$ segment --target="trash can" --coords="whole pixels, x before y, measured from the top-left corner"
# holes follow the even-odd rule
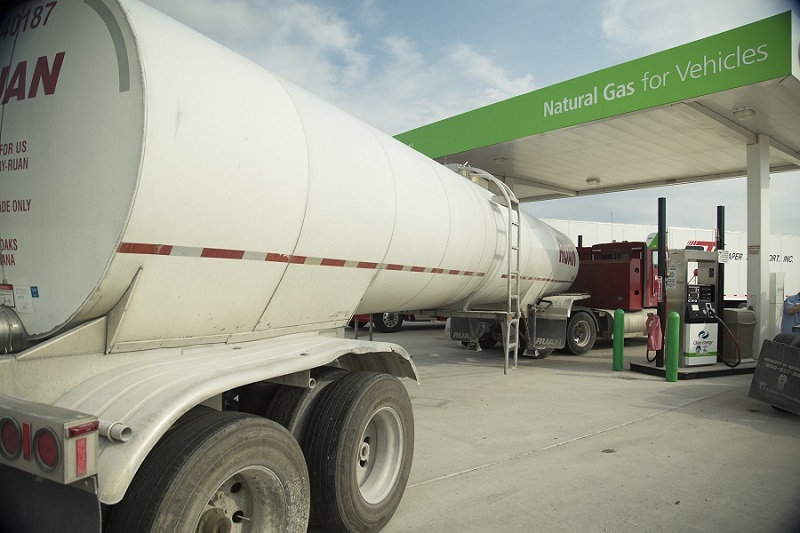
[[[755,312],[751,310],[743,308],[724,308],[723,320],[732,333],[736,338],[742,351],[742,359],[748,359],[755,358],[752,352],[754,333],[756,322],[757,322]],[[727,334],[727,332],[722,332],[725,336],[722,355],[725,360],[729,362],[735,362],[738,356],[736,344]]]

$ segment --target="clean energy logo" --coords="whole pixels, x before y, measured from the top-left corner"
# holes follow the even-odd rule
[[[693,341],[694,347],[696,353],[707,353],[709,349],[712,344],[712,340],[709,340],[710,334],[707,330],[702,330],[697,333],[698,338]]]

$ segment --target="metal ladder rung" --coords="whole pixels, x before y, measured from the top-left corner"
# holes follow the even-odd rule
[[[506,314],[507,320],[504,334],[505,354],[505,374],[509,369],[509,356],[513,354],[513,370],[517,365],[521,314],[520,307],[520,266],[521,222],[520,201],[508,185],[486,171],[469,167],[465,165],[448,165],[448,168],[473,181],[480,178],[492,183],[499,189],[501,194],[492,196],[492,201],[504,207],[507,211],[508,220],[505,234],[507,271],[504,275],[506,283],[507,309],[503,311],[498,310],[498,314]],[[466,311],[469,302],[465,306]],[[513,332],[513,342],[511,339]]]

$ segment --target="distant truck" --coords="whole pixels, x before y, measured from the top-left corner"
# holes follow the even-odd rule
[[[507,329],[517,331],[520,309],[570,286],[577,275],[577,252],[564,235],[523,212],[506,186],[489,174],[464,167],[449,169],[185,27],[138,0],[33,0],[10,7],[0,24],[1,89],[0,240],[2,248],[0,295],[0,531],[71,532],[306,532],[309,518],[330,531],[371,532],[382,530],[399,505],[409,476],[414,447],[413,413],[407,389],[398,378],[418,378],[411,356],[400,345],[344,338],[344,328],[353,315],[396,309],[441,309],[501,318]],[[371,227],[370,240],[352,239],[353,227]]]
[[[385,312],[385,313],[363,314],[354,316],[350,323],[351,328],[356,322],[359,328],[368,326],[371,321],[377,331],[383,333],[391,333],[400,331],[404,322],[413,322],[422,321],[426,322],[439,321],[443,321],[447,318],[414,313],[402,312]]]

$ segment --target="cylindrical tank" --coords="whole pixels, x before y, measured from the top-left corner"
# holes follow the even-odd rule
[[[491,306],[505,301],[506,208],[493,202],[490,192],[136,0],[27,2],[10,13],[10,30],[0,41],[4,108],[0,138],[0,233],[4,282],[0,287],[0,302],[15,309],[31,338],[43,338],[110,311],[130,288],[116,342],[219,336],[257,331],[289,332],[343,325],[356,312],[458,307],[469,299],[471,306]],[[523,303],[568,288],[577,273],[577,254],[567,237],[525,214],[520,224]]]

